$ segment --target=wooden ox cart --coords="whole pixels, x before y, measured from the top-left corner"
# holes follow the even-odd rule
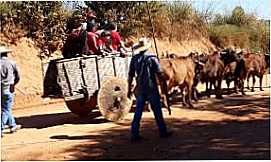
[[[94,109],[98,107],[102,115],[107,119],[113,121],[117,121],[123,119],[128,113],[132,105],[132,101],[127,98],[127,92],[128,88],[127,81],[129,65],[131,57],[121,57],[118,55],[113,55],[103,56],[91,55],[93,56],[79,57],[68,59],[62,59],[52,60],[48,63],[43,64],[44,74],[44,96],[54,97],[53,96],[63,97],[69,110],[72,112],[79,115],[87,115]]]

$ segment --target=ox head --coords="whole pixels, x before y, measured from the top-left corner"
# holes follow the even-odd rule
[[[190,57],[194,60],[195,63],[199,62],[202,63],[206,63],[208,58],[207,54],[203,53],[199,54],[198,52],[193,52],[195,51],[192,52],[187,56]]]
[[[208,55],[205,55],[203,52],[202,54],[195,56],[197,57],[192,58],[195,64],[195,78],[198,80],[200,80],[201,73],[203,73],[205,64],[206,63],[208,59]]]
[[[197,52],[192,52],[187,56],[190,57],[191,57],[195,64],[195,71],[196,75],[200,73],[202,71],[204,66],[208,59],[208,56],[205,54],[204,53],[200,54]]]
[[[235,61],[238,62],[242,60],[243,58],[243,53],[242,51],[238,52],[235,51],[229,48],[225,49],[220,52],[220,59],[225,63],[223,64],[227,65]]]
[[[206,63],[208,59],[208,55],[205,53],[203,53],[199,55],[198,58],[198,59],[200,62],[205,64]]]

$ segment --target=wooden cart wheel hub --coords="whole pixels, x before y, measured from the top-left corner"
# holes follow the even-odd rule
[[[128,88],[127,81],[124,80],[119,78],[113,77],[109,79],[108,79],[102,83],[102,85],[98,93],[98,103],[99,109],[101,113],[107,120],[114,121],[118,121],[124,119],[124,117],[128,114],[130,110],[132,105],[132,101],[127,97]]]

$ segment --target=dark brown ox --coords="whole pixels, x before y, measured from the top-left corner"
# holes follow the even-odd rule
[[[192,97],[192,90],[193,82],[195,74],[194,70],[195,68],[195,64],[190,55],[186,57],[179,57],[167,59],[161,59],[160,61],[163,77],[166,81],[167,82],[164,82],[160,81],[161,89],[161,95],[163,99],[164,104],[165,103],[166,95],[168,91],[166,90],[171,90],[176,87],[187,90],[188,99],[188,103],[186,102],[185,95],[182,95],[183,104],[192,108],[193,107],[191,99]],[[167,83],[167,86],[163,85]]]
[[[214,86],[215,90],[216,98],[222,98],[222,94],[221,85],[223,77],[224,71],[224,64],[222,60],[221,61],[220,56],[218,52],[216,52],[212,55],[209,55],[206,63],[204,66],[200,76],[201,76],[201,80],[205,81],[206,83],[206,88],[207,96],[210,97],[210,92],[212,88],[212,84]],[[208,87],[208,85],[210,82],[210,87]]]
[[[238,88],[240,88],[242,94],[245,95],[244,88],[244,81],[246,77],[246,74],[245,63],[244,59],[240,59],[242,60],[232,62],[225,66],[224,77],[224,78],[226,81],[227,86],[229,92],[229,87],[231,82],[234,81],[234,88],[236,94],[238,92]]]
[[[259,77],[260,89],[262,91],[263,91],[262,87],[262,83],[263,77],[267,69],[267,64],[265,60],[265,56],[263,54],[259,54],[249,53],[251,54],[247,54],[245,59],[245,63],[247,74],[247,85],[249,90],[249,79],[252,75],[253,81],[252,87],[251,91],[254,92],[254,87],[256,80],[255,81],[255,76]]]
[[[225,78],[228,90],[229,91],[230,84],[233,80],[234,82],[234,87],[237,92],[236,88],[237,90],[237,84],[234,76],[234,72],[236,68],[237,64],[237,62],[233,62],[229,64],[225,67],[224,75],[224,79]]]

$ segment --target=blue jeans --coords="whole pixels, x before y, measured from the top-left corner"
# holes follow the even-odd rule
[[[141,94],[137,96],[136,103],[136,107],[134,117],[131,128],[132,137],[137,137],[139,136],[139,132],[140,122],[142,115],[144,107],[146,101],[149,101],[151,105],[152,110],[154,114],[157,125],[159,129],[160,135],[167,133],[167,129],[164,121],[162,112],[161,107],[160,96],[158,92],[152,92],[152,94],[148,95]]]
[[[15,127],[16,125],[14,117],[12,115],[13,98],[13,92],[12,94],[8,88],[7,90],[3,90],[1,96],[1,133],[2,135],[5,125],[9,125],[9,127]]]

